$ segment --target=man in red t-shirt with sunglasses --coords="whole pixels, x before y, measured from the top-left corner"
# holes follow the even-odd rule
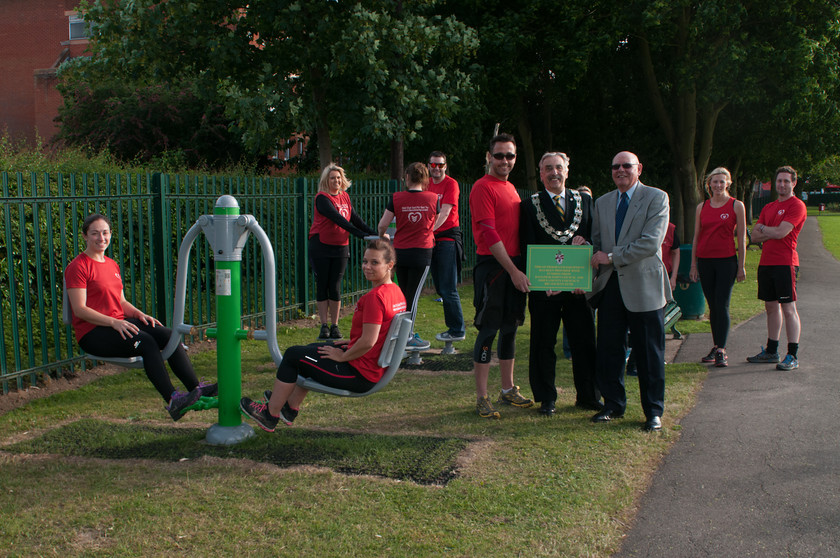
[[[751,241],[764,243],[758,269],[758,299],[765,301],[768,335],[767,344],[757,355],[746,358],[749,363],[778,363],[776,368],[780,370],[793,370],[799,367],[798,358],[798,349],[801,325],[795,302],[797,297],[795,288],[799,262],[796,248],[798,237],[806,219],[806,205],[793,195],[798,173],[791,166],[783,166],[776,170],[774,180],[778,198],[764,207],[756,224],[751,231]],[[788,350],[785,359],[780,361],[778,349],[783,321],[788,341]]]
[[[513,379],[516,329],[523,323],[526,298],[530,283],[524,272],[519,239],[520,198],[513,185],[507,180],[516,160],[516,145],[513,136],[501,133],[492,139],[487,153],[488,173],[473,184],[469,199],[473,234],[477,249],[477,261],[474,274],[476,316],[474,322],[479,331],[474,348],[474,371],[477,394],[477,413],[484,418],[499,418],[500,414],[488,396],[487,390],[492,344],[498,332],[497,352],[499,357],[502,390],[498,398],[499,403],[525,408],[533,405],[533,401],[522,396]]]

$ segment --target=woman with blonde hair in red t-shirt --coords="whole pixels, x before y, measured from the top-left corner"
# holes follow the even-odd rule
[[[329,164],[323,169],[319,182],[319,192],[315,195],[313,220],[309,233],[309,257],[316,281],[316,303],[321,325],[318,339],[340,339],[342,336],[337,324],[340,315],[341,301],[341,293],[340,288],[349,258],[349,238],[351,234],[358,238],[376,234],[353,209],[347,189],[351,186],[351,181],[347,179],[344,169],[336,164]]]
[[[746,217],[744,204],[730,196],[731,174],[726,168],[718,167],[711,171],[704,182],[709,198],[696,207],[694,238],[692,242],[692,258],[689,277],[695,283],[699,278],[709,309],[709,318],[714,344],[709,354],[702,358],[702,362],[713,362],[716,367],[727,367],[726,344],[730,327],[729,303],[734,282],[745,280],[746,232]],[[737,260],[735,245],[737,240]]]
[[[187,388],[188,392],[175,391],[165,367],[161,352],[170,339],[171,331],[155,318],[136,308],[125,298],[119,265],[104,254],[111,242],[111,222],[102,214],[91,214],[83,221],[82,234],[87,248],[67,265],[64,275],[65,286],[72,313],[72,324],[78,344],[86,352],[104,357],[124,357],[141,356],[147,376],[168,405],[167,409],[175,422],[180,419],[185,408],[195,403],[200,397],[217,395],[217,385],[200,383],[184,350],[180,344],[168,360],[174,374]]]

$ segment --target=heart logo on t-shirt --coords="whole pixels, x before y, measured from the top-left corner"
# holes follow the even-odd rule
[[[727,213],[722,213],[720,216],[721,219],[724,220],[728,219],[730,215]]]
[[[781,210],[778,210],[777,214],[781,216],[782,215],[784,215],[785,211],[784,209],[779,209]]]
[[[421,213],[417,212],[412,212],[408,214],[408,218],[412,223],[416,223],[419,222],[422,217]]]

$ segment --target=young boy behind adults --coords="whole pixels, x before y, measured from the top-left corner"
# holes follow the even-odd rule
[[[529,291],[529,280],[522,270],[519,234],[520,198],[514,187],[507,179],[517,159],[515,139],[510,134],[499,134],[492,139],[486,156],[490,172],[475,182],[470,194],[471,222],[478,255],[474,273],[475,295],[474,302],[476,309],[475,324],[479,331],[474,347],[474,372],[477,396],[477,413],[484,418],[499,418],[500,414],[488,397],[487,388],[492,344],[498,332],[499,336],[497,349],[500,367],[502,389],[497,402],[520,407],[530,407],[534,403],[520,394],[513,377],[516,329],[524,322],[525,293]]]
[[[768,335],[767,344],[758,354],[747,358],[748,363],[778,363],[776,368],[780,370],[793,370],[799,367],[798,350],[801,325],[796,305],[796,276],[798,272],[799,261],[796,249],[798,236],[806,220],[806,205],[793,195],[798,173],[791,166],[782,166],[776,170],[774,179],[778,198],[764,207],[756,224],[751,233],[751,241],[763,243],[758,270],[758,298],[765,302]],[[780,362],[778,349],[783,321],[788,341],[788,350],[785,359]]]

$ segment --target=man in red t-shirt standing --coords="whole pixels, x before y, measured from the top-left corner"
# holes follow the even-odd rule
[[[447,331],[437,334],[436,339],[440,341],[456,341],[463,340],[465,335],[465,326],[460,298],[457,288],[463,251],[463,242],[459,222],[458,206],[460,191],[458,182],[447,174],[447,159],[442,151],[433,151],[429,157],[430,182],[427,189],[440,196],[440,208],[434,228],[435,243],[431,266],[431,274],[436,289],[442,300]]]
[[[501,384],[502,389],[497,402],[520,407],[530,407],[534,402],[522,396],[514,382],[515,335],[518,326],[523,323],[526,298],[530,283],[524,272],[519,239],[520,198],[513,185],[507,180],[516,160],[516,145],[513,136],[501,133],[492,139],[486,157],[490,172],[475,182],[469,198],[473,234],[477,247],[477,261],[474,274],[476,316],[474,322],[479,331],[474,348],[474,372],[477,394],[477,413],[483,418],[499,418],[500,414],[489,399],[487,389],[492,344],[498,332],[499,336],[497,351],[500,364]]]
[[[778,198],[764,207],[756,224],[751,231],[751,241],[764,243],[758,269],[758,299],[765,301],[768,335],[767,344],[757,355],[746,358],[749,363],[778,363],[776,368],[780,370],[793,370],[799,367],[797,355],[801,326],[796,306],[796,292],[795,287],[799,266],[798,255],[796,251],[797,239],[806,219],[806,205],[793,195],[797,180],[797,173],[791,166],[783,166],[776,170],[774,181]],[[788,342],[788,353],[781,363],[778,349],[783,320]]]

